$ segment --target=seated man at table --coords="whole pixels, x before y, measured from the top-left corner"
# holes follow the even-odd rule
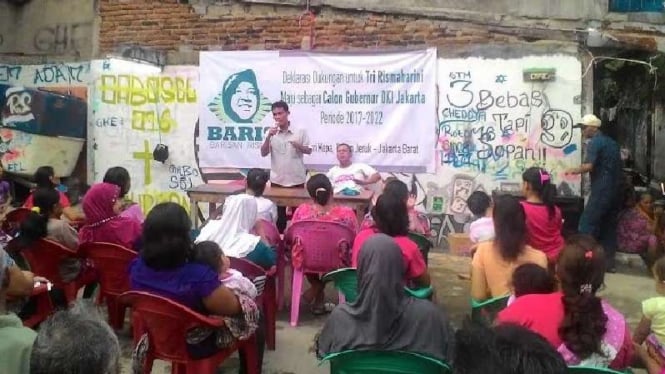
[[[310,220],[331,221],[346,225],[355,235],[358,227],[357,217],[355,213],[351,208],[332,203],[333,193],[333,189],[330,181],[324,174],[316,174],[309,179],[306,184],[306,188],[313,201],[310,203],[303,203],[294,212],[291,223],[304,220]],[[324,290],[325,286],[317,274],[307,274],[307,279],[312,287],[304,293],[303,298],[310,306],[310,310],[313,314],[318,315],[328,313],[333,309],[334,305],[324,304]],[[294,268],[300,268],[303,263],[303,248],[298,243],[294,243],[291,249],[292,257],[292,263]],[[343,253],[339,255],[343,261],[345,266],[350,266],[350,250],[349,253]],[[291,238],[286,237],[287,241]],[[332,237],[331,240],[337,240]]]
[[[332,167],[328,172],[327,177],[331,180],[336,194],[346,189],[359,191],[365,186],[371,185],[380,181],[382,176],[373,168],[367,164],[352,162],[352,148],[349,144],[343,143],[337,144],[337,158],[340,165]]]

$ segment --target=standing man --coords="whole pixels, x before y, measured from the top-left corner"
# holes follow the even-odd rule
[[[328,171],[327,175],[333,185],[335,194],[347,188],[354,190],[359,190],[365,186],[371,185],[381,180],[380,174],[373,168],[367,164],[352,162],[352,149],[350,145],[345,143],[339,143],[336,150],[339,165],[333,167]]]
[[[590,173],[590,196],[580,219],[579,228],[580,233],[591,235],[597,239],[604,248],[606,255],[608,272],[615,272],[615,254],[617,247],[617,231],[618,217],[621,206],[621,193],[620,188],[623,176],[620,149],[616,142],[600,131],[601,120],[592,114],[583,116],[581,124],[584,138],[590,139],[587,146],[585,161],[581,166],[566,171],[567,175],[575,175]]]
[[[266,157],[269,153],[271,157],[271,165],[270,176],[271,186],[280,187],[299,188],[303,187],[306,180],[306,171],[303,159],[303,154],[311,154],[312,150],[309,144],[308,134],[302,129],[292,129],[289,120],[289,108],[287,103],[283,101],[276,101],[271,107],[275,126],[268,131],[266,138],[261,147],[261,156]],[[278,213],[277,226],[280,232],[283,232],[287,225],[286,207],[278,206]]]

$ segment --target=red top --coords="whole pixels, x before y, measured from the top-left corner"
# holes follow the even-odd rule
[[[540,294],[526,295],[519,297],[510,305],[497,315],[496,323],[515,323],[543,336],[554,348],[559,350],[563,343],[558,331],[564,317],[564,308],[562,300],[563,294],[559,292],[548,294]],[[617,353],[609,366],[614,369],[623,369],[629,366],[632,358],[633,346],[631,334],[623,316],[619,316],[619,320],[614,321],[610,318],[606,327],[608,332],[603,340],[608,340],[608,334],[612,334],[617,329],[621,329],[624,335],[620,347],[616,347]]]
[[[563,222],[562,215],[560,209],[555,206],[554,216],[550,219],[548,207],[546,205],[522,201],[521,203],[525,211],[528,234],[528,244],[535,249],[543,251],[547,256],[550,263],[556,262],[558,256],[564,245],[564,240],[561,233]]]
[[[59,196],[59,201],[60,205],[64,208],[68,207],[71,205],[69,200],[66,195],[62,192],[58,190]],[[24,203],[24,207],[30,209],[33,207],[33,193],[31,193]]]
[[[407,280],[418,278],[424,274],[427,268],[421,253],[416,243],[415,243],[406,236],[393,237],[393,238],[400,248],[406,269],[405,276]],[[353,244],[352,253],[352,266],[357,269],[358,255],[360,250],[365,241],[371,236],[379,232],[374,228],[368,228],[360,231],[356,236]]]

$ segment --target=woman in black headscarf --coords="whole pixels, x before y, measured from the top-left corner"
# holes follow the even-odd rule
[[[318,357],[322,358],[329,354],[350,350],[367,350],[404,351],[418,353],[451,363],[454,344],[454,333],[446,315],[438,306],[427,300],[416,299],[407,295],[404,290],[404,266],[400,249],[392,238],[384,234],[375,234],[363,244],[358,257],[358,297],[353,303],[340,305],[333,310],[317,339],[316,352]]]

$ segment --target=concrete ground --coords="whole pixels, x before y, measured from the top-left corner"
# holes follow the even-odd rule
[[[310,352],[314,336],[323,325],[326,317],[314,317],[301,307],[299,327],[293,328],[288,324],[289,312],[288,307],[279,314],[277,325],[277,351],[266,351],[264,361],[263,374],[312,374],[329,372],[327,365],[319,366],[314,354]],[[625,314],[631,327],[635,328],[641,317],[640,304],[642,300],[655,294],[654,284],[638,258],[630,258],[619,255],[619,273],[606,275],[606,286],[602,293],[616,308]],[[469,311],[469,281],[460,279],[456,274],[469,273],[470,259],[439,253],[430,253],[430,272],[437,291],[437,303],[446,309],[456,327],[460,326],[462,320]],[[130,373],[130,361],[131,343],[128,327],[119,334],[124,353],[122,373]],[[238,363],[237,357],[233,357],[224,364],[218,373],[237,373]],[[164,362],[156,362],[152,373],[170,373],[170,365]],[[335,292],[330,288],[326,294],[335,297]]]

